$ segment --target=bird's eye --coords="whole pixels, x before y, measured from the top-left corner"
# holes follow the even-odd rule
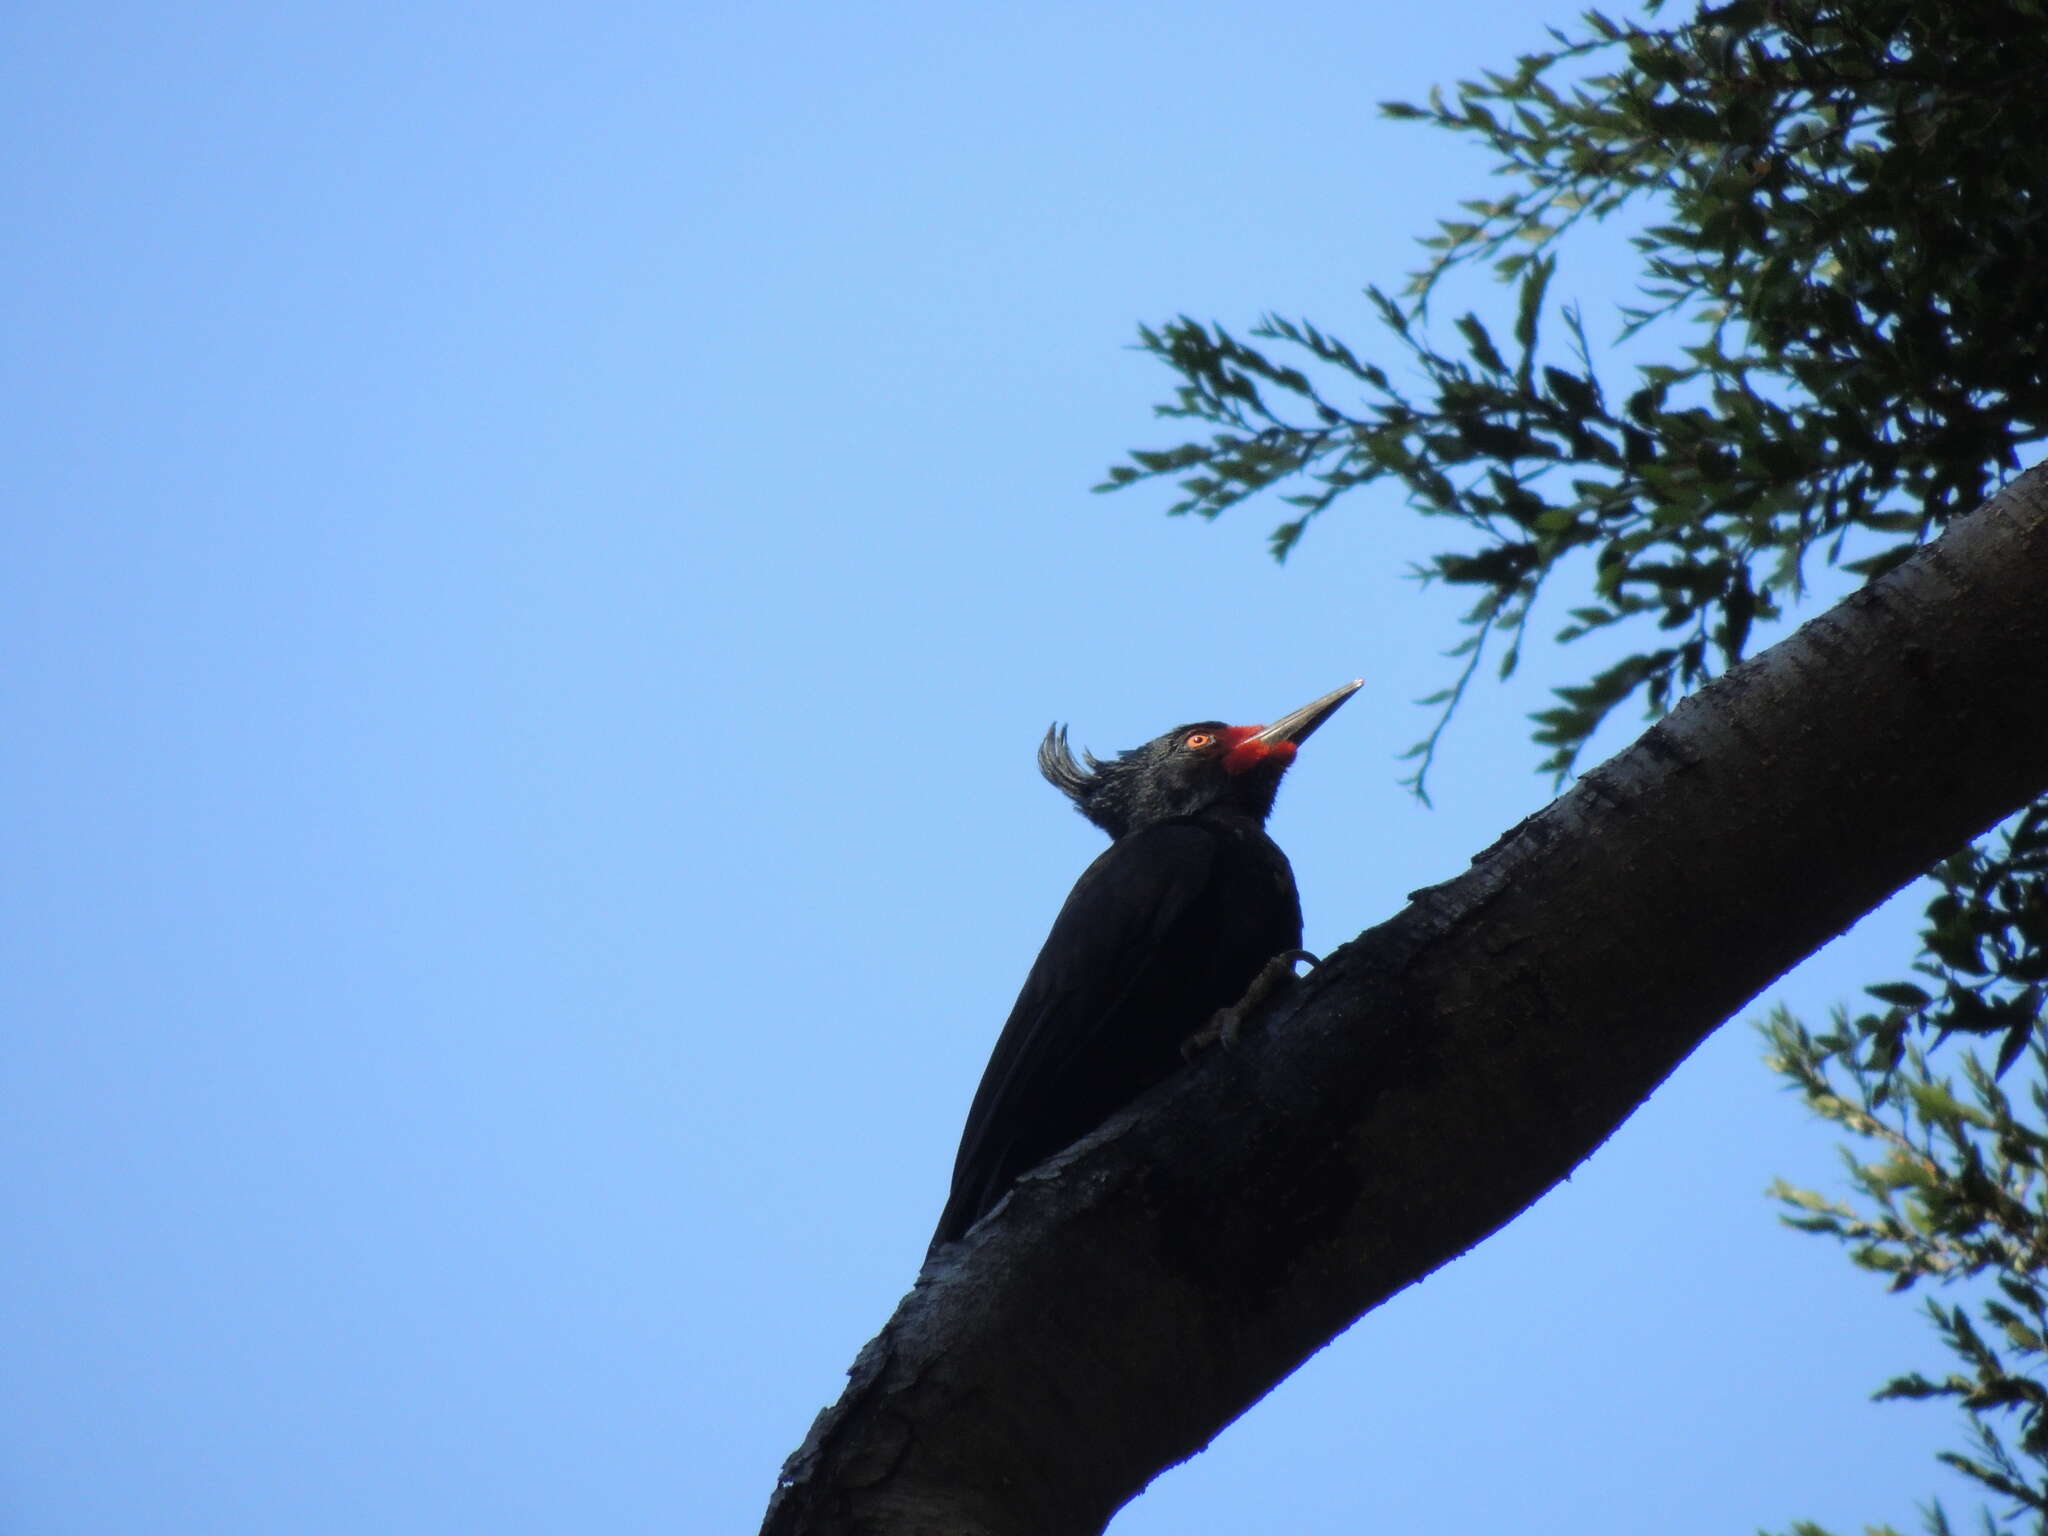
[[[1184,741],[1184,746],[1189,749],[1200,749],[1211,745],[1215,739],[1210,733],[1196,732],[1189,735]]]

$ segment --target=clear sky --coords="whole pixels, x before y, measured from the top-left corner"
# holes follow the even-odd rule
[[[6,604],[0,607],[0,905],[0,1530],[11,1536],[748,1531],[779,1466],[916,1273],[980,1065],[1052,913],[1099,838],[1035,777],[1032,749],[1049,719],[1110,750],[1194,717],[1264,720],[1356,674],[1368,687],[1302,754],[1272,825],[1295,860],[1315,949],[1381,919],[1549,797],[1521,718],[1570,670],[1537,653],[1511,688],[1482,688],[1449,740],[1430,812],[1396,787],[1461,604],[1402,575],[1435,541],[1391,495],[1343,504],[1282,569],[1261,552],[1274,507],[1207,524],[1165,519],[1160,492],[1087,493],[1121,449],[1171,440],[1148,412],[1170,381],[1126,346],[1138,321],[1289,310],[1376,346],[1359,288],[1398,283],[1433,215],[1489,186],[1473,150],[1373,110],[1540,44],[1547,14],[1501,0],[1410,7],[1191,5],[55,6],[29,2],[0,23]],[[1887,1374],[1944,1363],[1910,1306],[1773,1218],[1769,1179],[1832,1180],[1831,1137],[1775,1086],[1741,1022],[1719,1035],[1569,1183],[1496,1239],[1371,1316],[1118,1518],[1115,1532],[1742,1532],[1795,1519],[1914,1521],[1949,1410],[1866,1401]],[[1912,912],[1883,914],[1775,992],[1814,1012],[1895,970]],[[1627,278],[1590,260],[1559,276],[1601,335]]]

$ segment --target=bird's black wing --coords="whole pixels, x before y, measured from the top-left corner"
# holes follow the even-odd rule
[[[1216,834],[1196,823],[1168,820],[1115,841],[1080,877],[1056,919],[998,1040],[968,1115],[948,1200],[933,1245],[958,1238],[997,1200],[1016,1176],[1081,1136],[1177,1063],[1178,1041],[1134,1038],[1122,1006],[1135,990],[1151,992],[1146,972],[1173,948],[1163,941],[1209,885],[1217,851]]]

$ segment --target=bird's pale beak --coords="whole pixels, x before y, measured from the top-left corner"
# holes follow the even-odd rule
[[[1362,678],[1354,680],[1269,724],[1251,740],[1270,745],[1288,743],[1297,746],[1304,741],[1350,697],[1364,684]]]

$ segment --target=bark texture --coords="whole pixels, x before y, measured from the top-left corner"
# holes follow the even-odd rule
[[[2048,786],[2048,466],[2036,467],[1911,560],[1698,694],[1442,885],[1341,949],[1278,1003],[1236,1051],[1212,1053],[1020,1184],[989,1221],[932,1261],[785,1468],[762,1527],[766,1536],[1066,1536],[1097,1531],[1158,1472],[1189,1456],[1362,1313],[1497,1230],[1590,1154],[1697,1044],[1773,979],[1928,867]]]

